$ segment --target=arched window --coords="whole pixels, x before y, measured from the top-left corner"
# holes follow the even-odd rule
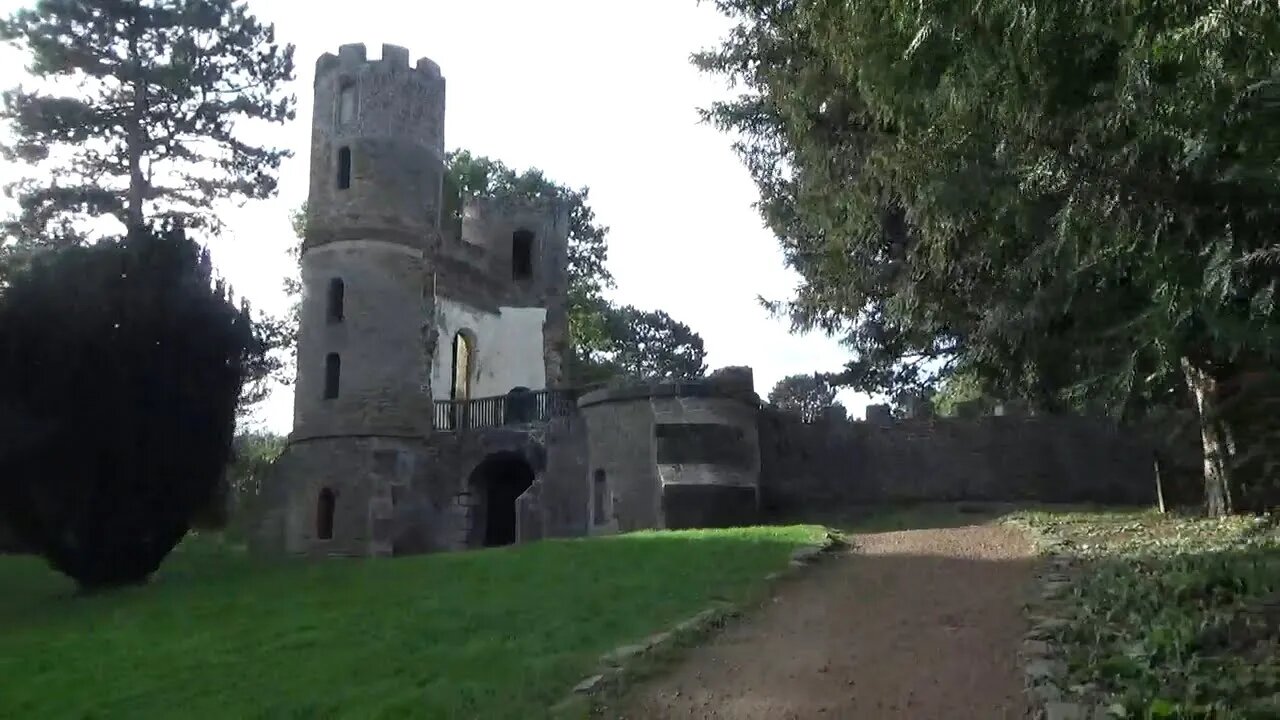
[[[469,336],[461,331],[455,334],[452,349],[452,371],[451,394],[452,399],[456,401],[465,401],[471,398],[471,363],[473,355],[473,348]]]
[[[595,524],[603,524],[607,522],[606,502],[608,493],[606,472],[602,469],[596,469],[593,474],[593,516]]]
[[[533,252],[534,234],[527,230],[517,230],[512,237],[512,275],[514,280],[525,280],[531,278],[533,274]]]
[[[326,355],[325,364],[324,391],[324,399],[334,399],[338,397],[339,391],[341,368],[341,360],[338,353],[330,353]]]
[[[356,118],[356,101],[355,86],[353,82],[348,80],[341,85],[338,98],[338,120],[340,124],[348,124],[354,122]]]
[[[336,323],[341,322],[344,318],[344,296],[345,292],[344,281],[340,278],[332,278],[329,283],[327,298],[327,318],[330,323]]]
[[[327,487],[320,491],[317,503],[316,528],[316,538],[324,540],[332,539],[333,533],[334,518],[336,506],[336,497],[333,491]]]
[[[344,146],[339,149],[337,157],[337,185],[338,189],[349,189],[351,181],[351,151],[349,147]]]

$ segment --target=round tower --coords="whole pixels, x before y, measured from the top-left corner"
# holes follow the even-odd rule
[[[445,82],[436,63],[424,58],[411,67],[407,49],[383,44],[381,60],[368,61],[364,44],[350,44],[318,58],[315,74],[310,187],[301,262],[303,288],[299,327],[293,440],[327,437],[425,437],[431,424],[429,322],[434,310],[426,282],[439,236],[444,154]]]

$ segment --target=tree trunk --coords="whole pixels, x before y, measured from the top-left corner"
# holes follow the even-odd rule
[[[147,106],[146,88],[140,46],[141,6],[135,6],[135,16],[131,19],[128,34],[129,61],[132,67],[132,106],[126,119],[127,127],[126,149],[130,172],[130,177],[127,200],[126,224],[129,232],[143,228],[143,205],[147,183],[142,170],[144,135],[143,125]]]
[[[1205,507],[1209,517],[1222,517],[1232,512],[1231,484],[1231,451],[1233,442],[1224,422],[1216,413],[1217,384],[1214,378],[1184,357],[1181,362],[1185,380],[1195,399],[1202,439],[1204,467]]]

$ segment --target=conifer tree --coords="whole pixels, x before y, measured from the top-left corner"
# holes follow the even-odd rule
[[[294,117],[295,98],[282,92],[282,85],[293,78],[293,46],[277,44],[273,25],[259,23],[242,1],[226,0],[40,0],[0,22],[0,39],[29,53],[28,71],[38,82],[37,89],[18,87],[5,92],[1,117],[9,121],[16,139],[2,150],[6,161],[30,164],[32,174],[8,189],[21,209],[7,224],[7,233],[20,248],[79,244],[94,237],[119,233],[100,221],[113,217],[126,227],[142,226],[148,221],[174,221],[205,234],[216,234],[221,226],[211,210],[216,202],[227,199],[261,199],[275,194],[277,168],[289,152],[252,143],[245,132],[253,122],[281,123]]]

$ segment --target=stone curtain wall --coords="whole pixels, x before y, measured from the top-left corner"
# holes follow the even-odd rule
[[[879,422],[825,421],[805,425],[796,417],[766,408],[760,415],[762,501],[767,512],[792,512],[863,503],[966,500],[987,501],[1092,502],[1114,504],[1154,503],[1153,452],[1148,445],[1109,426],[1105,421],[1080,417],[1000,417],[887,420]]]

